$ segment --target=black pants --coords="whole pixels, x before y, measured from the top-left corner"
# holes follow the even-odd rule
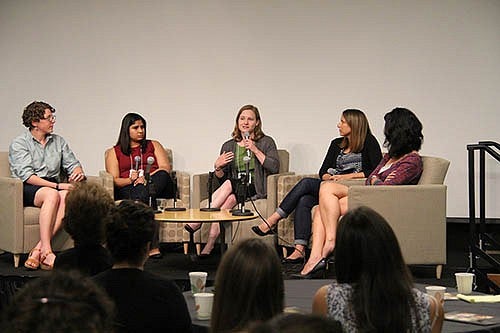
[[[175,185],[172,180],[169,174],[165,170],[160,170],[151,176],[151,181],[149,185],[154,187],[155,198],[174,198],[174,188]],[[121,200],[126,199],[135,200],[139,200],[149,205],[149,195],[148,188],[142,184],[135,186],[131,184],[116,190],[115,195],[115,200]]]

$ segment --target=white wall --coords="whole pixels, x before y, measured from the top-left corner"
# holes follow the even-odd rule
[[[252,102],[260,108],[265,132],[274,137],[279,146],[291,151],[291,170],[301,173],[317,172],[332,137],[337,136],[336,124],[343,108],[354,107],[365,110],[377,139],[382,142],[383,115],[395,106],[404,106],[413,110],[424,124],[425,143],[421,153],[447,158],[452,161],[446,182],[448,186],[448,217],[467,217],[467,144],[485,140],[499,141],[500,31],[500,0],[390,1],[290,1],[264,0],[242,1],[180,1],[72,1],[0,0],[0,99],[2,103],[0,150],[7,150],[11,140],[23,130],[20,119],[23,108],[33,100],[47,101],[57,109],[56,131],[68,140],[89,174],[95,174],[104,167],[103,151],[115,143],[123,114],[132,111],[142,114],[148,121],[148,136],[174,149],[175,169],[198,173],[210,170],[223,141],[229,138],[239,106]],[[499,164],[488,158],[487,217],[500,217],[500,208],[493,205],[499,193]]]

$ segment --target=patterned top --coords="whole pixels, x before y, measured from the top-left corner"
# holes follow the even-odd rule
[[[343,174],[358,173],[363,171],[362,162],[362,153],[346,153],[342,150],[337,157],[336,163],[336,167],[334,170],[334,175]]]
[[[366,180],[365,185],[371,185],[370,183],[372,176],[377,176],[381,181],[375,183],[374,185],[414,185],[418,183],[423,170],[423,164],[421,156],[417,152],[413,152],[406,155],[398,161],[388,167],[384,168],[390,157],[388,154],[384,154],[383,158],[375,169]]]
[[[354,311],[352,307],[352,301],[353,287],[349,284],[343,283],[341,284],[335,281],[328,287],[326,299],[327,297],[328,316],[340,322],[342,325],[344,332],[358,332]],[[412,313],[411,332],[423,332],[421,333],[431,332],[430,307],[429,296],[426,294],[416,289],[413,289],[418,316]]]

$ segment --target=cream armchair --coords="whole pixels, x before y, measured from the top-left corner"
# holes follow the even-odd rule
[[[277,182],[280,176],[290,175],[289,168],[289,155],[288,151],[282,149],[278,149],[280,164],[280,169],[278,174],[271,175],[267,177],[267,198],[257,200],[254,202],[257,209],[260,213],[265,218],[273,212],[277,207]],[[193,176],[193,186],[192,201],[191,208],[208,207],[208,173],[198,174]],[[235,242],[256,236],[251,230],[252,226],[260,224],[260,218],[256,218],[251,220],[243,222],[235,222],[236,225],[232,228],[231,239]],[[210,225],[206,224],[202,226],[201,232],[194,233],[196,243],[206,242],[209,226]],[[275,240],[272,236],[267,236],[264,240],[274,246]],[[245,207],[255,212],[255,209],[250,202],[246,202]],[[184,236],[184,241],[187,242],[190,234],[185,231]]]
[[[443,264],[446,264],[446,194],[447,186],[443,185],[450,161],[437,157],[423,156],[423,172],[418,185],[378,186],[364,186],[364,179],[348,183],[348,208],[355,208],[363,205],[374,209],[386,218],[396,234],[402,250],[405,261],[409,265],[413,264],[436,265],[436,276],[440,279]],[[286,219],[281,220],[278,226],[279,244],[285,246],[293,244],[293,213]],[[280,202],[299,179],[299,176],[283,176],[278,181],[278,198]]]
[[[174,169],[173,153],[171,149],[165,147],[165,150],[172,166],[173,170],[176,174],[177,184],[177,196],[176,207],[180,207],[189,208],[190,198],[190,174],[183,171],[178,171]],[[183,223],[159,223],[159,241],[165,243],[183,242]],[[101,171],[107,182],[111,182],[111,188],[114,194],[113,179],[111,174],[105,171]],[[173,199],[168,199],[167,203],[167,207],[173,207]],[[109,152],[108,148],[105,154]]]
[[[34,207],[23,207],[23,184],[21,180],[11,177],[8,156],[8,152],[0,152],[0,250],[12,253],[14,260],[14,266],[18,268],[21,254],[26,254],[33,248],[40,239],[39,228],[39,216],[40,208]],[[72,247],[73,243],[68,234],[63,229],[52,239],[52,247],[54,251],[60,251]],[[97,183],[103,185],[111,194],[113,190],[112,182],[107,181],[105,176],[102,172],[99,176],[87,176],[87,181]]]

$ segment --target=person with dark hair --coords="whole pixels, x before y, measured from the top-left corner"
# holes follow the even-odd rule
[[[29,129],[13,140],[9,148],[9,162],[12,176],[23,180],[23,206],[41,207],[39,218],[40,240],[30,252],[24,266],[29,269],[36,269],[40,267],[45,270],[51,270],[56,256],[52,251],[51,239],[61,227],[65,209],[65,197],[75,182],[79,182],[86,179],[81,165],[64,139],[60,136],[53,133],[56,119],[54,114],[56,110],[50,105],[44,102],[35,101],[31,103],[24,109],[22,117],[23,124]]]
[[[411,274],[404,261],[398,241],[391,227],[381,215],[367,207],[360,207],[346,213],[339,223],[335,257],[336,281],[319,289],[314,297],[313,304],[313,313],[325,315],[341,323],[345,332],[440,332],[443,324],[443,310],[442,301],[414,288]]]
[[[347,109],[343,111],[337,127],[341,136],[331,141],[327,153],[319,171],[319,178],[304,178],[297,183],[284,198],[275,212],[261,225],[252,227],[253,231],[258,235],[263,236],[270,234],[273,228],[282,218],[287,218],[295,209],[294,229],[295,249],[282,263],[301,263],[305,258],[305,251],[310,240],[312,223],[311,212],[312,208],[318,204],[320,183],[327,180],[338,181],[342,180],[367,177],[379,163],[382,157],[380,146],[376,139],[371,132],[367,118],[362,111],[355,109]]]
[[[116,326],[116,332],[157,332],[161,331],[174,332],[191,332],[192,328],[190,315],[184,298],[177,285],[171,281],[144,271],[144,265],[147,258],[154,231],[154,212],[151,208],[140,202],[125,200],[119,204],[114,213],[111,221],[107,226],[106,232],[107,246],[114,260],[112,269],[100,273],[93,277],[97,284],[104,288],[117,307]]]
[[[120,200],[124,199],[139,200],[147,204],[156,204],[154,203],[149,203],[151,184],[153,184],[156,198],[173,198],[175,193],[174,184],[170,176],[172,169],[171,163],[164,148],[161,143],[155,140],[148,140],[146,134],[146,120],[140,115],[136,113],[127,113],[122,120],[119,137],[115,146],[107,150],[105,154],[105,163],[106,171],[110,173],[113,177],[115,190],[115,199]],[[154,258],[160,258],[161,256],[158,245],[158,238],[156,235],[152,245],[152,249],[150,256]],[[150,175],[151,179],[148,187],[146,177],[146,171],[150,171]]]
[[[69,193],[66,199],[66,209],[64,219],[63,217],[64,228],[72,238],[75,244],[74,248],[69,249],[60,253],[57,257],[54,265],[57,270],[63,269],[65,270],[76,269],[85,275],[94,275],[112,267],[112,259],[108,250],[101,245],[105,242],[105,229],[110,220],[111,214],[114,207],[114,200],[104,187],[98,184],[86,183],[76,184],[74,189]]]
[[[262,127],[262,122],[259,111],[254,105],[244,105],[237,114],[231,140],[226,141],[222,146],[219,155],[214,164],[214,174],[221,185],[213,194],[211,203],[213,208],[231,209],[236,205],[237,201],[236,195],[238,191],[238,185],[241,181],[241,177],[246,174],[247,164],[249,173],[248,186],[249,197],[253,200],[267,198],[267,176],[278,173],[280,166],[278,152],[274,139],[263,132]],[[211,223],[207,242],[201,253],[202,256],[209,255],[214,247],[216,239],[220,233],[220,227],[218,223]],[[201,227],[201,223],[189,223],[184,226],[188,232],[193,233]]]
[[[283,313],[265,322],[252,324],[247,333],[343,333],[342,327],[340,322],[331,319],[320,315],[297,313]]]
[[[388,153],[384,154],[383,158],[366,180],[365,185],[409,185],[418,183],[423,169],[422,159],[418,152],[421,147],[423,139],[422,124],[411,110],[403,108],[395,108],[384,116],[385,122],[384,132],[385,136],[384,146],[388,149]],[[310,256],[300,273],[300,277],[310,277],[317,272],[325,270],[327,265],[327,257],[334,251],[337,223],[340,217],[347,211],[348,186],[331,181],[325,181],[320,185],[319,202],[319,208],[315,212],[313,218],[313,244]]]
[[[247,329],[249,324],[255,321],[265,321],[283,312],[284,302],[284,284],[280,262],[276,251],[259,239],[246,239],[228,250],[222,258],[216,273],[215,284],[215,294],[211,320],[211,331],[220,333],[241,331]]]
[[[31,280],[17,292],[3,313],[0,331],[4,333],[35,332],[59,332],[104,333],[113,332],[114,305],[103,290],[88,278],[81,275],[75,271],[55,271],[48,275]]]

